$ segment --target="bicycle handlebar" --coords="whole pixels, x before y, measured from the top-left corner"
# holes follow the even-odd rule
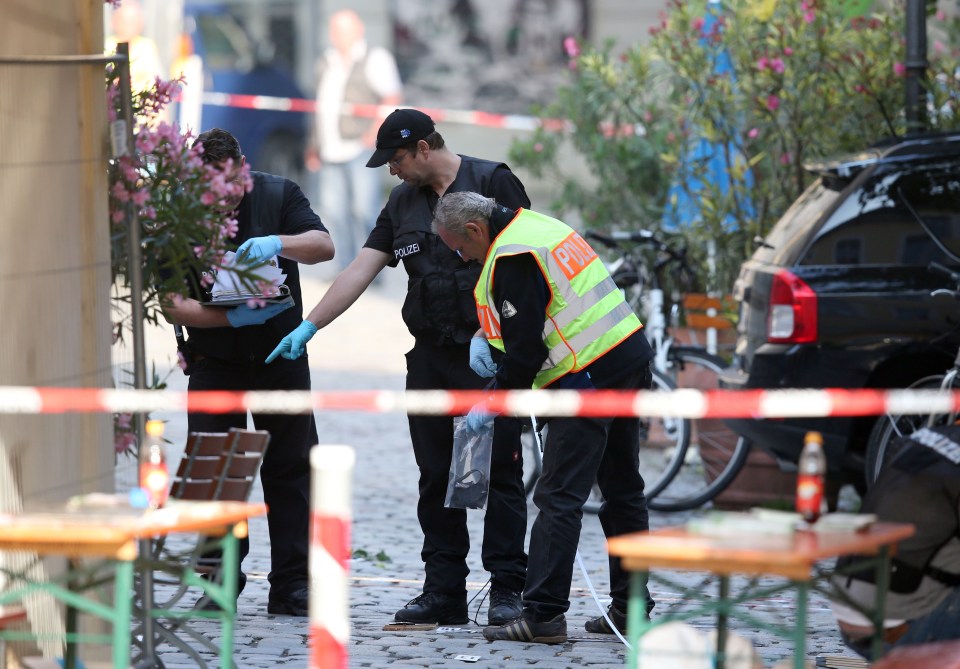
[[[932,296],[946,295],[954,297],[956,299],[960,300],[960,274],[936,262],[930,262],[927,269],[932,272],[947,277],[958,287],[954,288],[939,288],[931,292]]]

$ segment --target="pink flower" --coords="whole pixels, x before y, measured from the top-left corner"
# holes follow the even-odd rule
[[[760,133],[758,129],[754,127],[755,128],[751,128],[748,132],[747,135],[750,139],[754,139],[758,137]]]
[[[947,49],[943,43],[938,40],[934,40],[934,49],[936,53],[940,54],[945,53]]]
[[[780,104],[780,99],[775,95],[769,95],[766,100],[766,104],[767,108],[771,111],[775,111],[779,108]]]
[[[581,52],[580,47],[576,38],[571,36],[569,36],[563,39],[563,45],[565,52],[569,58],[575,58],[579,57]]]
[[[122,182],[115,182],[111,189],[111,195],[119,202],[124,203],[130,200],[130,195]]]
[[[945,21],[946,19],[946,15],[944,11],[942,10],[938,10],[935,15],[936,19],[939,21]]]
[[[534,152],[539,153],[543,151],[544,147],[542,143],[538,142],[532,146]]]
[[[756,65],[758,71],[762,71],[766,70],[769,66],[769,62],[768,58],[764,56],[758,59]]]
[[[783,52],[785,56],[792,56],[794,52],[792,48],[788,46],[786,47],[785,47]]]
[[[785,69],[785,65],[783,60],[779,58],[775,58],[770,61],[770,66],[773,71],[779,74],[783,73]]]
[[[705,24],[705,21],[703,17],[695,17],[691,22],[691,26],[696,33],[701,33],[703,28]]]
[[[899,77],[903,77],[906,75],[907,69],[903,63],[899,62],[895,62],[893,65],[893,70],[895,75]]]
[[[792,160],[792,156],[789,152],[781,155],[778,161],[783,165],[787,165],[791,164]]]
[[[814,11],[809,11],[804,14],[804,21],[809,24],[814,22],[816,17]]]

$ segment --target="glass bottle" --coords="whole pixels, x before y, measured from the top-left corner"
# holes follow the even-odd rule
[[[826,460],[823,448],[823,438],[820,432],[811,431],[806,434],[803,448],[798,463],[798,474],[796,496],[796,511],[809,523],[815,523],[821,514],[824,501],[825,476],[826,472]]]
[[[146,493],[148,506],[153,509],[160,508],[165,504],[169,491],[170,479],[163,442],[164,423],[159,420],[149,420],[145,427],[146,437],[139,453],[139,486]]]

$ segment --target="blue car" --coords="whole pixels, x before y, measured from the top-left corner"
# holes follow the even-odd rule
[[[304,150],[308,134],[309,113],[250,107],[250,99],[232,96],[261,96],[301,100],[305,98],[303,90],[297,85],[292,72],[279,61],[264,57],[264,49],[254,43],[237,17],[231,14],[226,5],[187,1],[184,6],[184,43],[201,59],[203,75],[203,102],[201,115],[196,132],[218,127],[231,132],[238,140],[252,169],[283,175],[302,183]]]

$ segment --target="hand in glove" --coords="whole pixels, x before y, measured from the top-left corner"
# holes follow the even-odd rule
[[[492,358],[489,345],[485,337],[476,336],[471,339],[470,346],[470,367],[479,376],[485,378],[490,378],[496,375],[497,367]]]
[[[227,311],[226,315],[231,326],[235,328],[253,325],[262,325],[275,316],[294,306],[293,300],[279,303],[272,303],[260,308],[252,308],[244,304],[235,307]]]
[[[304,320],[299,326],[281,340],[279,344],[267,358],[265,362],[270,363],[280,356],[290,360],[294,360],[302,356],[305,350],[305,346],[318,330],[316,326],[308,320]]]
[[[282,249],[282,243],[278,236],[274,235],[255,237],[251,238],[246,241],[238,248],[236,253],[237,259],[246,263],[254,265],[263,263],[270,258],[279,254]]]
[[[471,408],[466,417],[466,427],[469,433],[478,433],[482,431],[493,424],[494,419],[498,414],[490,410],[487,402],[483,401],[477,403]]]

